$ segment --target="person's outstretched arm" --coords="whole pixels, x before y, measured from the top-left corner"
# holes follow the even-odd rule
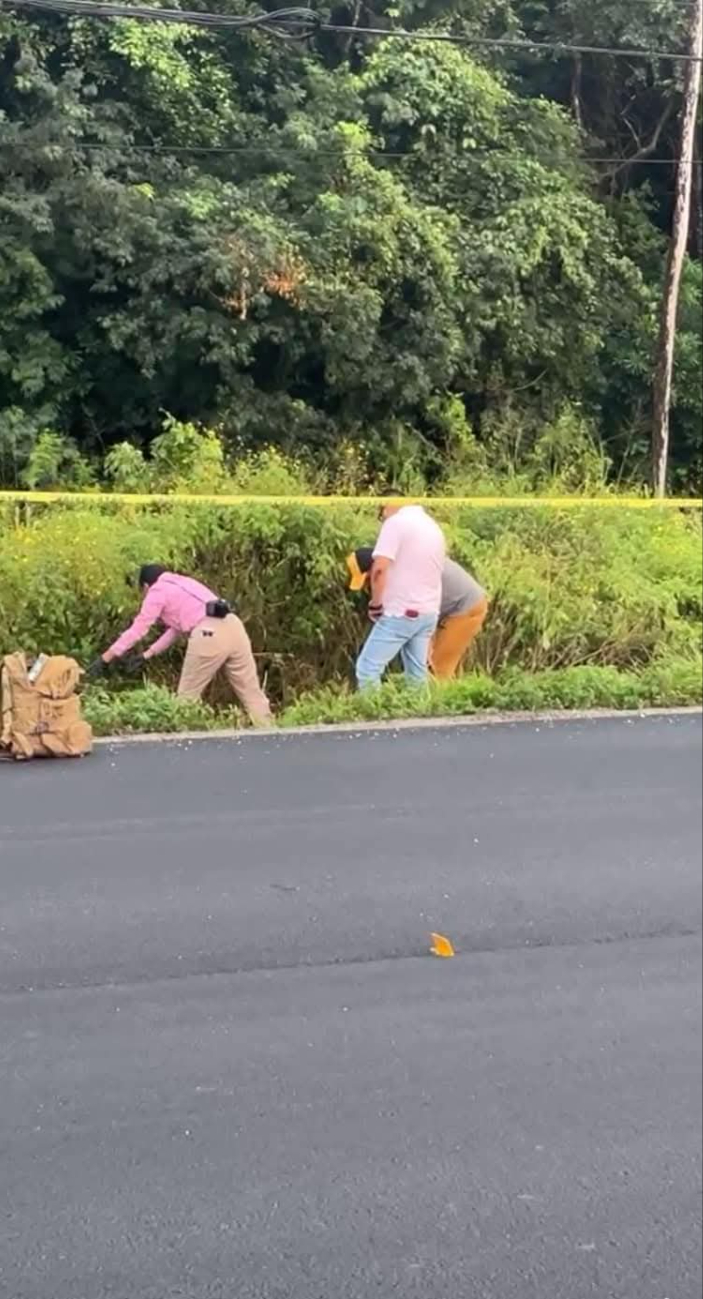
[[[151,588],[146,594],[139,612],[131,625],[101,656],[104,663],[109,663],[117,658],[121,658],[146,637],[151,628],[160,618],[163,606],[163,600],[158,592]],[[175,639],[175,632],[171,639]]]
[[[179,637],[179,633],[174,629],[167,629],[143,654],[144,661],[147,661],[163,653],[169,649]]]

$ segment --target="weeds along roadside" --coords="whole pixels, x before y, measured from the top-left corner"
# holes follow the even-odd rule
[[[231,507],[215,504],[128,506],[102,499],[34,508],[20,520],[9,507],[0,512],[0,649],[71,653],[85,663],[131,618],[137,597],[124,578],[146,559],[194,572],[235,602],[250,631],[268,689],[283,716],[341,721],[352,706],[343,689],[365,628],[362,601],[346,592],[344,557],[352,547],[371,542],[377,526],[374,506],[335,501],[316,506],[293,501],[278,506],[249,500]],[[438,500],[432,508],[446,529],[452,555],[473,570],[491,593],[492,609],[468,676],[431,701],[433,709],[459,712],[476,707],[621,706],[694,702],[700,695],[702,557],[700,516],[695,512],[622,510],[615,507],[488,508],[447,505]],[[146,715],[138,729],[174,729],[170,724],[153,725],[152,711],[165,715],[159,693],[122,688],[117,677],[115,696],[122,698],[119,727],[129,727],[128,710],[138,708]],[[151,685],[174,685],[180,657],[177,653],[154,667]],[[402,692],[376,699],[375,709],[424,709],[422,701],[402,701]],[[106,717],[102,693],[88,709]],[[555,695],[562,692],[574,699],[562,706]],[[516,694],[529,702],[515,705]]]

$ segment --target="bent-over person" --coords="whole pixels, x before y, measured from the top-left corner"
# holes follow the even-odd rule
[[[454,560],[446,558],[442,570],[442,583],[439,621],[429,648],[429,667],[436,680],[447,680],[454,677],[483,626],[488,612],[488,599],[485,591],[471,574]],[[349,590],[360,591],[366,587],[373,560],[373,547],[361,547],[346,557],[349,574]]]
[[[183,699],[199,700],[212,679],[222,669],[233,691],[255,726],[268,726],[272,720],[269,702],[261,687],[249,637],[241,619],[207,587],[195,579],[169,570],[159,564],[146,564],[140,569],[138,581],[143,594],[143,604],[132,624],[90,667],[89,675],[100,676],[108,664],[125,656],[147,636],[154,624],[159,623],[165,630],[148,648],[131,659],[131,668],[135,669],[169,649],[179,637],[187,637],[187,645],[177,693]]]

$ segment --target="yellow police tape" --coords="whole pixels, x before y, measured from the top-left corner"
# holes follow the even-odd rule
[[[399,502],[397,497],[345,496],[306,496],[187,494],[148,494],[14,490],[0,490],[0,501],[43,504],[72,503],[101,505],[113,503],[140,506],[186,504],[237,506],[257,504],[318,506],[347,505],[375,507],[385,502]],[[702,498],[658,498],[605,495],[596,497],[567,496],[474,497],[448,496],[403,498],[403,502],[427,505],[431,507],[460,506],[485,509],[506,508],[535,508],[576,509],[589,508],[702,510]]]

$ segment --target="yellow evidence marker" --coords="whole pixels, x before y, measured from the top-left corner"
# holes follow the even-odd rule
[[[453,957],[455,953],[453,946],[449,939],[437,933],[432,933],[431,938],[434,944],[430,949],[431,953],[436,956],[446,958]]]

